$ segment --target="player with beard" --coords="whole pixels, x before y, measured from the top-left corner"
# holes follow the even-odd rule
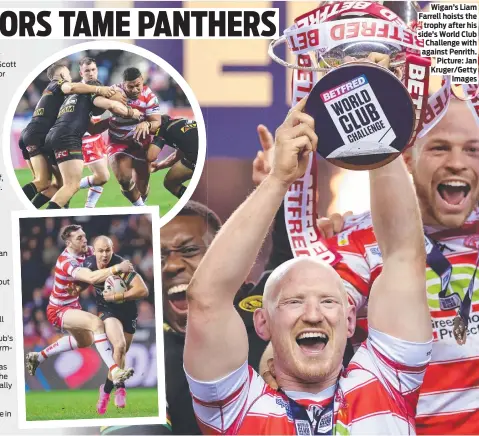
[[[38,366],[51,356],[67,351],[90,346],[94,343],[99,353],[112,375],[114,384],[117,385],[122,383],[134,374],[132,369],[124,370],[115,362],[111,352],[111,346],[105,333],[105,327],[103,321],[93,314],[82,310],[79,300],[79,291],[71,285],[76,281],[80,281],[91,284],[104,282],[108,276],[132,272],[133,268],[130,262],[124,261],[115,266],[92,271],[83,266],[84,259],[92,253],[91,248],[87,244],[87,238],[81,226],[77,225],[68,225],[62,229],[60,235],[66,246],[56,263],[54,285],[47,308],[47,318],[52,325],[64,331],[68,331],[71,335],[63,337],[40,352],[31,352],[26,355],[26,366],[30,375],[34,375]]]
[[[109,98],[115,94],[115,90],[107,87],[99,86],[93,86],[81,83],[72,83],[69,68],[60,64],[52,64],[47,71],[47,76],[50,82],[45,89],[35,109],[31,120],[22,132],[21,137],[23,148],[28,152],[30,164],[35,178],[32,182],[26,185],[22,188],[28,199],[32,201],[37,194],[47,189],[50,185],[52,160],[48,158],[49,153],[44,148],[46,137],[52,127],[55,123],[58,113],[64,101],[65,96],[74,94],[83,95],[91,95],[92,94]]]
[[[48,205],[47,209],[58,209],[63,207],[79,189],[83,168],[82,138],[86,131],[94,132],[95,130],[90,120],[91,115],[101,115],[106,109],[120,116],[131,119],[139,119],[140,115],[139,111],[126,106],[118,101],[113,101],[93,94],[87,95],[71,94],[63,103],[59,110],[57,120],[46,136],[44,150],[53,151],[63,180],[63,185],[53,196]],[[87,85],[100,88],[101,83],[97,81],[90,81]]]
[[[291,111],[276,132],[273,169],[262,183],[226,222],[198,267],[188,287],[188,319],[185,344],[184,365],[193,398],[194,409],[203,432],[211,434],[272,434],[365,433],[410,434],[414,432],[414,411],[417,401],[417,392],[430,357],[432,336],[425,292],[425,254],[419,209],[404,163],[400,158],[382,168],[370,172],[373,221],[386,266],[373,288],[369,304],[369,337],[343,372],[342,361],[347,339],[355,332],[355,307],[348,305],[346,291],[339,276],[330,265],[309,257],[301,257],[287,262],[273,271],[265,285],[263,307],[254,313],[254,323],[258,335],[274,344],[276,375],[281,391],[272,390],[247,363],[248,343],[244,325],[232,305],[237,288],[250,272],[276,213],[291,184],[306,171],[310,154],[315,152],[317,144],[313,118],[302,112],[305,104],[303,99]]]
[[[144,206],[149,188],[149,165],[146,159],[146,151],[152,139],[149,131],[155,131],[160,127],[161,118],[158,98],[148,86],[144,84],[144,80],[139,69],[130,66],[123,73],[123,82],[117,86],[127,96],[127,104],[142,113],[144,121],[126,120],[120,117],[114,116],[110,118],[108,155],[111,167],[121,187],[122,193],[134,206]]]
[[[106,335],[113,347],[113,357],[116,363],[120,368],[124,368],[126,355],[131,345],[136,330],[137,308],[137,301],[147,297],[149,292],[141,276],[134,271],[118,275],[124,280],[128,290],[121,294],[116,294],[112,291],[105,290],[105,281],[98,282],[93,285],[95,290],[97,307],[100,319],[104,322]],[[122,263],[124,259],[113,252],[113,243],[111,239],[105,236],[98,236],[93,243],[94,254],[86,258],[83,265],[91,271],[95,271],[113,267]],[[100,386],[100,395],[97,405],[97,412],[102,415],[106,413],[107,408],[114,385],[110,372],[105,382],[106,383]],[[116,385],[115,398],[115,405],[120,408],[126,407],[126,391],[124,383]]]
[[[417,434],[479,434],[479,403],[475,394],[479,381],[479,372],[475,369],[479,363],[479,331],[476,321],[479,317],[479,296],[475,291],[470,299],[466,295],[469,288],[474,291],[479,287],[475,279],[475,268],[478,257],[477,234],[479,215],[477,205],[479,198],[479,128],[466,103],[452,99],[444,117],[427,135],[417,140],[415,146],[406,152],[404,156],[415,185],[421,211],[428,250],[426,274],[427,278],[427,294],[434,336],[432,359],[420,391],[416,420]],[[328,236],[340,233],[328,240],[328,244],[342,255],[343,259],[335,267],[343,279],[350,298],[358,312],[356,332],[352,339],[356,348],[367,335],[367,303],[372,285],[382,270],[383,262],[371,224],[370,212],[362,215],[343,218],[337,213],[331,220],[322,219],[318,224]],[[284,210],[277,215],[273,232],[273,251],[274,265],[292,258],[284,221]],[[253,171],[257,182],[265,177],[271,162],[271,142],[265,126],[259,128],[263,150],[258,154]],[[458,345],[454,336],[454,320],[458,312],[470,310],[466,335],[458,340],[463,345]],[[437,255],[446,267],[442,274],[437,265]]]
[[[174,219],[161,228],[162,277],[164,329],[166,397],[168,405],[168,414],[173,434],[202,434],[194,415],[191,399],[185,374],[183,370],[183,357],[188,307],[186,291],[196,269],[221,226],[221,221],[213,211],[202,204],[194,201],[189,201]],[[254,329],[252,316],[255,309],[261,306],[261,298],[247,299],[248,292],[254,287],[252,283],[241,285],[235,299],[235,307],[242,318],[247,329],[250,345],[248,358],[252,366],[258,368],[260,358],[267,344],[257,336]],[[109,428],[104,430],[104,434],[164,434],[170,431],[162,426],[132,426],[120,428]],[[264,280],[260,280],[256,286],[264,286]]]
[[[179,199],[186,190],[185,182],[191,179],[196,163],[198,152],[198,131],[196,121],[179,118],[180,119],[173,119],[166,115],[162,115],[161,120],[161,126],[155,133],[153,141],[148,150],[148,161],[151,162],[151,172],[155,172],[162,169],[170,168],[164,178],[164,187]],[[177,149],[169,157],[160,162],[155,162],[159,153],[165,144]]]

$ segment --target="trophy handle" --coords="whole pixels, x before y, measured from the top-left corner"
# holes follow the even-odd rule
[[[335,67],[323,67],[315,66],[309,67],[301,66],[296,64],[292,64],[282,59],[274,53],[274,49],[278,46],[286,42],[286,36],[284,35],[276,39],[273,39],[270,44],[268,50],[268,55],[277,63],[287,68],[308,71],[322,72],[325,73],[331,71]],[[390,63],[390,68],[394,68],[405,64],[405,60],[398,60],[398,61]],[[321,55],[318,56],[327,64]]]
[[[469,96],[463,97],[459,95],[457,95],[455,90],[458,85],[461,85],[459,84],[451,84],[451,91],[455,98],[462,101],[471,101],[475,99],[479,96],[479,85],[474,95],[473,96]]]
[[[276,39],[273,39],[270,44],[268,50],[269,55],[274,61],[283,66],[292,69],[296,69],[306,71],[311,71],[326,72],[330,71],[330,68],[318,67],[310,67],[300,66],[296,64],[291,64],[277,56],[274,52],[274,48],[286,42],[286,36],[284,35]]]

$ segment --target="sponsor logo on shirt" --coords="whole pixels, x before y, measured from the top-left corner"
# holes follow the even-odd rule
[[[262,307],[262,296],[260,295],[253,295],[255,296],[251,296],[247,297],[239,302],[239,307],[244,310],[249,312],[253,312],[257,309]]]
[[[197,128],[197,123],[194,121],[189,121],[188,119],[188,123],[180,129],[182,133],[185,133],[190,130],[194,128]]]
[[[367,258],[369,264],[371,269],[381,264],[382,264],[382,257],[381,252],[377,244],[366,246],[365,246]]]

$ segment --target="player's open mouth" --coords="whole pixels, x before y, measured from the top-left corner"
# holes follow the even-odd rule
[[[464,204],[471,190],[471,186],[466,182],[458,180],[449,180],[441,183],[437,186],[437,190],[442,200],[449,206],[460,206]]]
[[[320,352],[325,348],[329,340],[329,336],[324,333],[320,332],[304,332],[299,334],[296,338],[296,342],[303,352],[308,354],[312,354]]]
[[[177,312],[186,312],[188,308],[188,305],[186,297],[186,291],[188,287],[188,284],[182,284],[171,287],[168,291],[168,298],[169,302],[173,309]]]

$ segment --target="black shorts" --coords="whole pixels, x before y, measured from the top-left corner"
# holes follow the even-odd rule
[[[22,131],[19,143],[19,145],[22,150],[23,157],[27,160],[38,155],[43,153],[43,146],[44,148],[46,134],[43,133],[34,128],[34,126],[29,125]]]
[[[102,321],[104,321],[109,318],[114,318],[118,319],[121,323],[123,327],[124,332],[131,334],[133,334],[136,332],[137,314],[127,314],[129,313],[124,314],[120,312],[114,311],[108,308],[102,307],[98,307],[98,315]]]
[[[189,168],[193,170],[197,160],[198,150],[198,131],[196,122],[191,120],[181,119],[165,121],[165,125],[160,128],[160,136],[162,136],[167,144],[179,150],[183,153],[184,157],[181,161]]]
[[[54,153],[54,159],[57,165],[64,162],[72,160],[79,160],[83,161],[83,154],[81,150],[75,150],[65,149],[63,150],[54,150],[53,155]]]
[[[196,161],[193,161],[193,162],[186,157],[186,156],[181,159],[181,163],[186,167],[194,171],[196,163]]]
[[[24,160],[29,160],[30,158],[30,156],[21,136],[20,136],[18,145],[22,153],[22,156]]]
[[[70,131],[66,131],[65,129],[60,129],[52,128],[45,138],[45,150],[48,151],[68,150],[77,151],[77,150],[82,151],[82,137]]]

